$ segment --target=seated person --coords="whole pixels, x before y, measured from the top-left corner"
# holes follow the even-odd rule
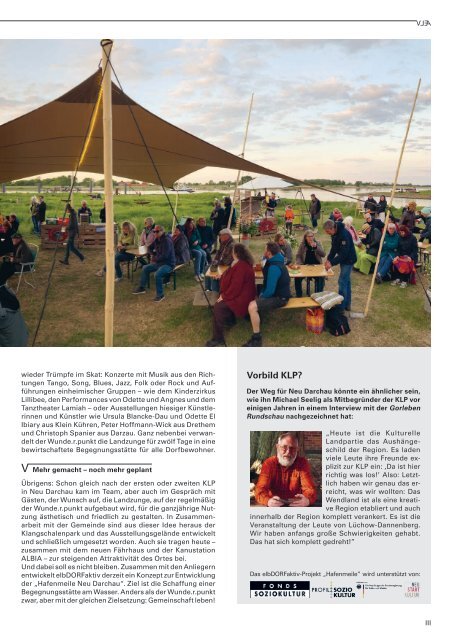
[[[147,264],[147,260],[145,256],[149,255],[149,246],[153,243],[155,238],[154,229],[154,221],[152,217],[147,217],[144,221],[144,227],[141,233],[139,240],[139,247],[146,247],[146,253],[142,255],[138,258],[138,262],[142,265]]]
[[[392,276],[393,280],[391,283],[392,286],[400,285],[401,288],[406,288],[409,283],[415,284],[415,266],[418,256],[418,246],[416,238],[409,228],[401,224],[398,231],[399,237],[397,256],[393,261],[392,270]]]
[[[206,343],[207,347],[212,347],[224,345],[224,327],[236,323],[236,318],[245,317],[248,311],[249,303],[256,298],[255,273],[253,266],[253,258],[250,252],[244,245],[238,243],[233,246],[233,261],[231,266],[220,278],[220,295],[214,307],[213,314],[213,338]]]
[[[10,262],[0,262],[0,347],[26,347],[28,339],[28,331],[20,309],[20,304],[14,292],[6,286],[6,282],[14,273],[14,265]]]
[[[156,289],[155,302],[161,302],[164,298],[163,284],[170,273],[174,270],[176,263],[173,240],[169,235],[165,234],[165,228],[161,225],[154,225],[155,240],[149,248],[151,255],[151,262],[143,267],[140,277],[140,284],[133,292],[133,294],[142,294],[146,293],[146,287],[149,283],[149,275],[154,272],[155,275]]]
[[[412,233],[415,227],[416,217],[416,206],[417,208],[416,202],[412,201],[403,209],[402,216],[400,220],[400,225],[406,226]]]
[[[382,234],[382,231],[384,227],[384,222],[381,221],[380,218],[376,218],[373,213],[369,212],[371,211],[366,211],[364,215],[365,222],[371,226],[372,227],[376,227]]]
[[[190,263],[191,256],[188,242],[187,238],[184,233],[184,229],[182,225],[177,225],[174,230],[172,237],[174,248],[176,264],[177,265]]]
[[[373,264],[375,265],[382,234],[379,229],[366,223],[363,225],[362,230],[366,237],[363,241],[364,250],[358,252],[356,264],[354,264],[354,268],[365,275],[369,274]]]
[[[348,216],[343,220],[345,228],[349,231],[353,240],[355,246],[360,245],[361,245],[361,241],[355,228],[353,225],[353,220],[352,216]]]
[[[424,230],[420,233],[420,242],[427,241],[430,245],[431,243],[431,214],[430,212],[423,215],[423,218],[425,226]]]
[[[118,240],[117,250],[115,256],[115,276],[116,274],[115,282],[118,282],[122,280],[121,262],[131,262],[136,258],[135,254],[129,253],[126,250],[138,247],[137,246],[137,234],[135,226],[134,224],[128,221],[124,221],[121,226],[121,233]],[[105,265],[104,268],[95,274],[102,277],[106,270]]]
[[[80,218],[81,214],[86,214],[90,217],[89,218],[88,222],[91,223],[92,212],[90,208],[88,207],[87,202],[86,200],[82,200],[81,205],[81,206],[78,210],[78,220],[80,223]]]
[[[343,217],[341,211],[337,208],[335,208],[331,214],[330,213],[329,219],[335,222],[342,221],[343,221]]]
[[[290,277],[278,244],[274,242],[269,242],[266,246],[264,257],[266,261],[263,267],[263,286],[260,295],[256,301],[250,302],[248,309],[250,317],[253,333],[249,341],[242,346],[248,347],[258,347],[262,346],[262,338],[260,330],[260,313],[270,310],[285,306],[291,296],[290,289]]]
[[[0,225],[0,256],[4,256],[6,255],[13,254],[14,250],[12,239],[11,226],[9,222],[5,218]]]
[[[212,262],[211,254],[214,241],[214,235],[212,227],[206,223],[206,219],[203,217],[199,217],[197,224],[197,229],[201,239],[201,248],[205,251],[208,264]]]
[[[255,488],[255,500],[260,506],[277,507],[307,507],[316,502],[317,494],[309,463],[306,458],[299,456],[300,446],[296,434],[287,431],[279,436],[276,446],[276,455],[266,459],[263,463],[260,475]]]
[[[12,215],[6,216],[6,220],[8,220],[11,225],[11,235],[15,234],[18,230],[19,226],[20,223],[15,214],[10,214]]]
[[[385,278],[391,280],[389,275],[394,258],[397,256],[399,240],[399,236],[396,230],[396,225],[391,222],[388,225],[386,234],[384,240],[380,258],[376,276],[376,283],[381,284]]]
[[[301,265],[309,265],[322,264],[323,259],[326,255],[320,242],[315,239],[314,231],[310,229],[305,232],[301,243],[299,246],[296,256],[296,264]],[[302,297],[302,284],[303,278],[296,277],[298,278],[294,278],[296,295],[298,297]],[[324,290],[325,278],[315,278],[315,288],[316,292],[320,292]]]
[[[292,249],[290,244],[281,233],[277,233],[274,238],[274,242],[278,244],[281,252],[284,258],[285,265],[290,264],[293,259]]]
[[[230,266],[233,261],[233,250],[234,242],[231,230],[226,228],[219,231],[219,248],[213,258],[212,264],[218,266]],[[219,283],[218,278],[205,277],[205,287],[207,291],[219,291]]]
[[[25,241],[20,233],[17,233],[12,236],[12,241],[14,249],[14,253],[11,261],[13,262],[14,266],[16,272],[21,272],[23,264],[27,264],[23,271],[29,271],[31,267],[28,263],[33,263],[34,259],[34,255],[30,248]]]
[[[152,217],[147,217],[144,221],[144,227],[141,233],[139,240],[139,246],[144,246],[148,248],[154,241],[155,237],[154,232],[154,221]]]
[[[206,265],[206,254],[201,245],[201,238],[195,224],[194,219],[189,217],[184,224],[184,232],[187,238],[192,258],[194,258],[194,263],[195,279],[198,281],[204,278],[204,272]]]
[[[294,218],[295,217],[293,209],[291,205],[287,205],[285,209],[285,227],[288,234],[292,234]]]

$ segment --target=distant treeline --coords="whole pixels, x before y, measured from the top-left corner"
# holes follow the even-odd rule
[[[72,183],[72,175],[62,175],[51,178],[32,178],[6,183],[7,186],[29,187],[34,186],[40,183],[44,187],[70,187]],[[358,188],[363,187],[384,186],[393,187],[392,183],[386,182],[369,182],[357,181],[353,183],[338,179],[306,178],[305,182],[319,187],[334,186],[354,186]],[[217,187],[227,189],[231,189],[235,187],[236,181],[220,181],[210,180],[207,182],[184,182],[185,185],[195,188],[210,187]],[[94,180],[87,178],[80,180],[75,179],[75,185],[79,187],[90,188],[90,186],[104,188],[104,179]],[[251,175],[245,175],[241,177],[239,184],[241,185],[253,179]],[[411,183],[404,183],[404,185],[400,184],[399,187],[403,187],[422,186]],[[112,185],[117,186],[121,183],[114,180]],[[129,186],[133,187],[135,181],[131,181]]]

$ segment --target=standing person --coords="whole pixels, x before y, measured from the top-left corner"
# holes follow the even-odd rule
[[[44,199],[44,196],[40,195],[39,198],[37,213],[38,221],[38,233],[40,233],[41,226],[45,221],[46,215],[47,205]]]
[[[335,222],[328,220],[324,224],[324,230],[331,237],[332,245],[325,264],[326,271],[338,264],[340,265],[340,273],[338,281],[339,293],[344,299],[340,307],[342,309],[350,310],[352,301],[351,273],[353,266],[356,261],[356,254],[352,236],[341,221]]]
[[[326,255],[321,243],[315,239],[313,230],[307,230],[299,247],[296,256],[296,264],[301,265],[311,265],[322,264],[323,259]],[[303,278],[296,277],[294,280],[295,284],[296,297],[302,297],[302,284]],[[324,289],[325,278],[315,278],[315,292],[322,292]]]
[[[214,307],[213,314],[213,338],[207,342],[205,346],[212,347],[224,345],[224,327],[235,323],[237,318],[244,317],[247,313],[248,307],[251,301],[255,300],[256,295],[255,274],[253,267],[253,258],[250,252],[244,245],[238,243],[233,246],[233,262],[231,266],[222,276],[220,280],[220,295]]]
[[[275,210],[278,204],[278,201],[275,192],[272,192],[270,197],[268,197],[267,203],[266,216],[273,217],[275,216]]]
[[[226,223],[224,226],[225,211],[222,205],[220,200],[216,198],[214,202],[214,208],[211,213],[210,218],[212,222],[212,226],[214,238],[214,249],[217,249],[218,236],[221,230],[227,226]]]
[[[367,199],[364,204],[364,209],[369,211],[374,215],[377,209],[377,203],[372,194],[369,194]]]
[[[231,198],[228,196],[224,196],[224,224],[221,228],[234,228],[236,225],[236,210],[233,206]],[[230,214],[231,216],[231,222],[230,219]]]
[[[269,242],[266,246],[264,257],[266,261],[263,267],[263,287],[260,295],[256,301],[254,299],[249,305],[248,310],[250,317],[253,333],[249,341],[242,346],[246,347],[262,347],[262,338],[260,330],[261,321],[260,318],[260,313],[285,306],[291,296],[290,289],[290,277],[278,244],[274,242]]]
[[[30,210],[31,218],[33,226],[33,233],[39,235],[39,231],[38,208],[38,199],[36,196],[32,196],[30,204]]]
[[[291,235],[292,234],[294,218],[294,213],[293,209],[291,205],[287,205],[285,209],[285,226],[287,233]]]
[[[81,214],[87,214],[89,217],[89,223],[91,223],[92,213],[91,209],[88,207],[87,202],[86,200],[82,200],[81,205],[81,206],[78,211],[77,216],[78,214],[78,220],[80,223],[80,218]]]
[[[65,265],[69,265],[69,255],[71,251],[83,262],[85,258],[83,254],[75,247],[75,241],[79,233],[79,229],[76,212],[70,204],[67,204],[65,211],[65,217],[69,214],[69,221],[66,230],[68,234],[66,246],[66,251],[63,260],[59,260],[59,262]]]
[[[146,287],[149,283],[149,274],[155,273],[156,293],[153,302],[159,302],[164,299],[164,291],[163,287],[165,280],[174,269],[176,264],[175,254],[173,241],[171,237],[165,233],[165,228],[161,225],[154,225],[155,240],[149,248],[152,253],[151,263],[143,267],[141,274],[139,287],[133,291],[133,294],[142,294],[146,293]]]
[[[387,209],[388,204],[384,195],[381,195],[377,204],[376,211],[376,216],[383,222],[385,222],[386,209]]]
[[[309,209],[309,213],[314,233],[318,233],[318,221],[320,217],[321,213],[321,203],[315,194],[311,194],[311,201]]]
[[[105,200],[99,214],[100,218],[100,222],[105,224],[106,220],[106,213]]]

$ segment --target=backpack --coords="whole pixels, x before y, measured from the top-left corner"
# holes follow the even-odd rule
[[[348,334],[350,331],[350,329],[348,321],[342,310],[336,306],[330,309],[325,312],[326,324],[326,329],[333,335],[337,337],[339,336]]]

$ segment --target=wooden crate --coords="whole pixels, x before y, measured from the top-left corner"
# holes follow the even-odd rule
[[[57,246],[62,247],[66,241],[67,235],[66,233],[62,233],[61,230],[65,225],[59,224],[51,225],[47,225],[43,223],[41,226],[40,236],[41,240],[41,249],[55,249],[56,244]],[[61,234],[59,238],[57,234]]]

